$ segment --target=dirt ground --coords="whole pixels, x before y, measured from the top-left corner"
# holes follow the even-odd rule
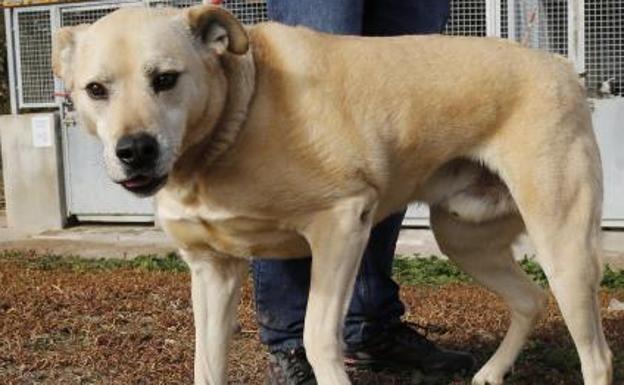
[[[193,330],[188,273],[181,272],[120,268],[109,270],[79,270],[26,265],[17,261],[0,259],[0,385],[32,384],[51,385],[125,385],[192,384]],[[429,327],[431,338],[448,347],[471,350],[482,364],[501,339],[508,324],[508,317],[503,305],[495,296],[471,284],[452,284],[439,287],[404,287],[401,293],[408,308],[407,319]],[[508,384],[573,385],[582,383],[575,350],[552,300],[547,318],[540,324],[521,356],[509,380]],[[236,338],[230,357],[230,384],[262,385],[266,354],[259,342],[254,321],[254,306],[249,283],[245,287],[240,308],[242,331]],[[624,312],[605,311],[609,298],[624,300],[624,291],[602,292],[604,323],[611,347],[615,354],[616,385],[624,384]],[[452,384],[456,385],[470,383],[468,377],[423,377],[418,373],[385,373],[351,372],[355,384],[363,385]]]

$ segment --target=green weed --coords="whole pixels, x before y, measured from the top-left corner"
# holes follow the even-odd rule
[[[9,261],[19,263],[30,269],[47,270],[93,271],[102,270],[110,270],[122,268],[131,269],[139,269],[151,271],[160,271],[183,272],[189,271],[186,263],[179,258],[176,253],[171,253],[165,256],[149,255],[139,256],[133,259],[126,260],[110,258],[88,259],[75,256],[63,256],[50,254],[40,255],[32,253],[10,252],[5,252],[0,254],[0,263],[3,261]]]
[[[415,256],[410,257],[400,256],[395,259],[393,270],[393,274],[399,283],[409,285],[442,285],[451,283],[466,282],[471,282],[472,280],[469,276],[464,273],[454,264],[448,260],[433,256],[426,258]],[[624,270],[619,269],[617,270],[607,266],[604,271],[602,282],[602,287],[608,289],[624,289]],[[523,270],[536,282],[545,288],[548,284],[547,279],[544,272],[537,262],[528,258],[524,258],[519,263]]]

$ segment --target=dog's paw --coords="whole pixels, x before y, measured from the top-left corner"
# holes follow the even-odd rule
[[[486,366],[482,367],[473,378],[472,385],[502,385],[504,380],[505,371],[498,368],[490,367]]]

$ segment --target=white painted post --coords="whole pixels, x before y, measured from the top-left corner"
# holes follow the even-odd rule
[[[517,31],[516,18],[516,0],[507,0],[507,28],[508,34],[507,38],[513,41],[517,41],[518,39],[516,35]]]
[[[8,66],[9,84],[10,103],[11,113],[16,114],[18,113],[17,100],[17,86],[15,70],[15,61],[14,41],[12,12],[9,8],[5,8],[4,12],[5,30],[6,46]]]
[[[584,0],[568,0],[568,57],[573,62],[577,72],[581,74],[585,72],[585,22],[584,17],[585,7]]]
[[[61,8],[58,6],[52,6],[50,9],[50,18],[51,30],[53,36],[61,27]],[[63,82],[58,78],[54,75],[54,79],[55,103],[60,107],[65,97],[58,96],[57,93],[61,93],[65,91]]]
[[[501,0],[486,0],[486,35],[490,36],[501,37]]]

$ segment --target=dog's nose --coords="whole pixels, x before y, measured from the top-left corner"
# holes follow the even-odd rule
[[[153,136],[146,134],[140,134],[136,135],[128,135],[121,138],[116,145],[116,155],[121,162],[130,167],[136,169],[153,167],[155,164],[159,154],[158,143]]]

